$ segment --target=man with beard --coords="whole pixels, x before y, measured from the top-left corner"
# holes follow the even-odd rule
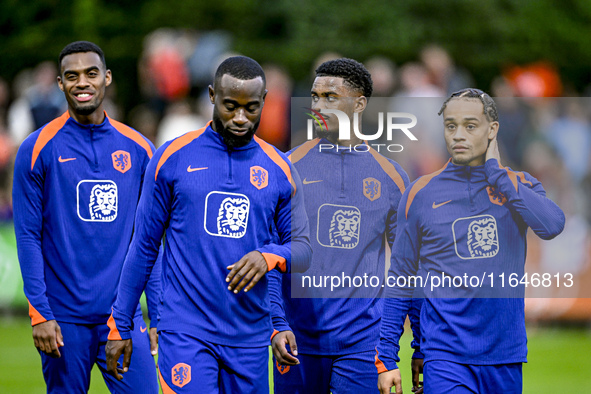
[[[424,288],[425,298],[421,314],[421,349],[424,354],[424,393],[522,393],[522,363],[527,361],[527,340],[525,327],[523,290],[490,281],[501,276],[523,278],[526,253],[526,234],[529,228],[542,239],[552,239],[564,229],[565,218],[561,209],[548,198],[540,182],[528,173],[514,171],[502,166],[497,143],[499,119],[495,102],[489,95],[478,89],[464,89],[452,94],[444,103],[439,113],[443,115],[444,137],[451,159],[437,172],[421,177],[408,187],[401,199],[396,238],[389,275],[395,278],[416,276],[419,266],[427,276],[453,278],[453,284],[433,286],[433,279]],[[380,393],[391,393],[391,386],[396,386],[396,393],[402,393],[397,362],[398,342],[415,283],[402,287],[388,287],[376,360]],[[455,285],[457,277],[484,278],[478,284],[471,279],[460,286]]]
[[[15,164],[13,193],[15,229],[18,253],[31,320],[34,342],[40,353],[48,393],[79,393],[88,391],[92,366],[97,363],[111,392],[124,393],[158,393],[158,387],[154,362],[150,354],[150,340],[155,355],[157,342],[156,321],[160,274],[159,267],[153,271],[147,293],[151,323],[149,340],[137,300],[129,312],[135,324],[131,335],[137,345],[128,381],[120,382],[106,373],[105,345],[109,331],[106,324],[114,301],[124,259],[131,239],[135,214],[145,170],[154,150],[153,145],[137,131],[108,117],[103,108],[105,90],[112,80],[111,70],[107,70],[102,50],[92,42],[81,41],[68,44],[59,55],[60,74],[56,79],[68,102],[68,111],[30,135],[20,147]]]
[[[163,263],[163,291],[159,325],[159,365],[160,381],[164,392],[188,393],[202,392],[251,393],[268,393],[268,346],[271,329],[266,273],[271,270],[302,272],[308,268],[311,255],[307,220],[303,208],[300,179],[283,154],[254,135],[259,123],[266,93],[264,72],[257,62],[247,57],[239,56],[226,59],[217,69],[213,86],[208,87],[213,109],[213,121],[200,130],[190,132],[163,145],[150,162],[136,218],[135,232],[125,264],[117,300],[114,305],[107,354],[109,371],[121,380],[129,367],[132,344],[129,333],[133,326],[130,317],[133,304],[137,302],[156,257],[160,239],[166,233]],[[122,353],[124,358],[121,368],[117,367],[117,360]]]
[[[340,140],[338,118],[332,111],[337,110],[346,114],[352,126],[361,127],[361,117],[372,94],[373,84],[370,74],[362,64],[352,59],[341,58],[322,63],[316,70],[316,76],[311,89],[311,107],[323,120],[315,130],[318,137],[295,148],[290,153],[289,158],[303,178],[306,211],[310,220],[313,257],[310,269],[305,273],[306,277],[352,277],[375,276],[384,279],[387,250],[394,241],[398,203],[410,179],[399,164],[386,158],[352,134],[349,140]],[[274,273],[270,276],[270,286],[273,326],[272,346],[276,362],[274,373],[275,392],[282,394],[315,393],[377,393],[377,377],[375,373],[375,347],[379,339],[383,300],[383,287],[358,288],[345,283],[334,290],[304,287],[302,275],[281,276]],[[417,388],[422,355],[415,339],[412,366]],[[421,300],[417,300],[410,314],[413,331],[418,335],[417,319]]]

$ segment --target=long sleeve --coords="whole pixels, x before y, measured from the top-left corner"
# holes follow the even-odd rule
[[[270,303],[272,324],[275,331],[282,331],[291,330],[286,318],[284,307],[282,292],[283,280],[285,276],[280,273],[276,270],[272,270],[267,274],[268,282],[268,287]],[[289,280],[289,277],[284,279]]]
[[[291,170],[292,177],[295,187],[295,192],[285,196],[280,200],[275,217],[275,224],[278,233],[277,242],[268,244],[257,250],[262,253],[271,269],[276,267],[283,272],[290,272],[299,273],[304,272],[309,268],[311,260],[312,252],[309,239],[309,227],[303,199],[302,184],[299,175],[292,165]]]
[[[404,330],[404,322],[411,309],[412,298],[414,287],[392,287],[386,286],[385,296],[386,296],[381,324],[380,340],[376,349],[376,366],[379,373],[398,368],[396,363],[400,360],[398,356],[399,347],[399,340]],[[395,279],[400,276],[408,277],[416,275],[418,266],[420,241],[417,215],[413,210],[409,211],[407,219],[404,209],[408,196],[408,188],[400,202],[396,238],[394,242],[390,268],[387,279]]]
[[[499,199],[506,198],[509,208],[520,216],[525,224],[531,228],[537,236],[545,240],[551,239],[561,233],[564,228],[565,222],[565,216],[561,209],[552,201],[546,197],[546,193],[540,182],[529,174],[521,172],[515,172],[507,168],[501,167],[496,159],[488,159],[485,164],[486,175],[490,184],[496,188],[501,192],[503,196],[498,196]]]
[[[41,242],[42,238],[43,213],[44,170],[40,159],[31,170],[31,156],[35,139],[32,135],[22,144],[17,154],[14,171],[13,196],[14,222],[17,245],[18,257],[24,284],[24,291],[29,303],[29,313],[32,325],[55,319],[46,294],[46,287],[44,269],[44,261]]]
[[[159,318],[159,308],[161,293],[161,280],[162,268],[163,250],[163,246],[161,245],[158,253],[158,257],[155,263],[146,286],[145,291],[148,310],[148,314],[150,321],[150,327],[153,328],[157,327],[157,323]]]
[[[162,167],[156,179],[157,164],[164,147],[162,147],[149,163],[145,174],[143,188],[136,213],[134,233],[123,268],[116,301],[113,307],[113,312],[108,324],[111,330],[108,339],[130,339],[130,332],[133,328],[133,317],[136,306],[150,276],[157,258],[163,234],[168,223],[172,198],[172,187],[169,183]]]

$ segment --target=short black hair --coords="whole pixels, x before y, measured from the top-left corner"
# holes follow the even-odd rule
[[[264,83],[266,84],[266,80],[264,72],[260,64],[253,59],[245,56],[235,56],[225,59],[219,66],[215,74],[215,82],[219,81],[222,77],[222,76],[227,74],[235,78],[242,80],[249,80],[261,77]]]
[[[338,58],[340,59],[330,60],[322,63],[315,71],[317,77],[330,76],[343,78],[345,83],[354,89],[359,91],[362,95],[368,98],[371,97],[373,90],[373,82],[370,74],[363,64],[352,59],[348,58]]]
[[[91,52],[97,53],[99,57],[106,70],[106,63],[104,54],[101,48],[97,45],[91,42],[87,41],[77,41],[71,43],[67,45],[62,50],[59,55],[58,63],[58,67],[61,71],[61,64],[64,57],[68,55],[76,53]]]
[[[489,122],[498,121],[498,113],[497,109],[496,104],[492,98],[488,94],[483,91],[479,89],[471,88],[466,88],[452,93],[450,97],[446,100],[439,111],[438,115],[441,115],[445,109],[449,101],[453,99],[463,98],[468,99],[477,99],[481,101],[483,105],[484,114]]]

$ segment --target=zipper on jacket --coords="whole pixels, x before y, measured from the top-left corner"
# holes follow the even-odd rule
[[[341,197],[344,197],[345,195],[345,184],[344,165],[344,152],[341,152]]]
[[[232,150],[228,150],[228,169],[229,169],[228,173],[228,177],[227,181],[228,183],[232,183],[233,181],[233,174],[232,159],[231,154],[232,156]]]
[[[94,125],[91,125],[90,128],[90,140],[93,153],[94,157],[94,162],[93,169],[94,171],[98,170],[98,159],[96,151],[94,144]]]

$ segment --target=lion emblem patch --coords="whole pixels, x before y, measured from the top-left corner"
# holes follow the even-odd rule
[[[268,171],[263,168],[259,166],[254,166],[250,168],[250,181],[253,186],[260,190],[268,186]]]
[[[456,251],[457,255],[463,259],[487,258],[494,257],[499,252],[499,241],[497,223],[494,217],[490,215],[481,215],[479,216],[457,219],[452,226]]]
[[[173,367],[171,371],[171,375],[172,383],[176,386],[181,388],[187,384],[191,381],[191,366],[187,364],[183,363],[178,363]]]
[[[211,235],[233,238],[241,238],[246,234],[250,207],[250,202],[247,196],[241,194],[221,192],[210,192],[206,198],[205,231]]]
[[[380,198],[381,194],[381,183],[373,177],[363,179],[363,192],[364,196],[368,198],[370,201],[374,201],[379,198]]]
[[[507,201],[505,195],[492,186],[487,186],[487,191],[489,198],[489,199],[492,203],[500,206],[504,205]]]
[[[80,219],[84,221],[93,222],[111,222],[117,218],[119,198],[117,185],[113,181],[107,180],[83,180],[78,183],[77,188],[77,212]]]
[[[117,150],[117,151],[112,153],[113,166],[118,172],[124,173],[128,171],[131,167],[131,157],[129,153],[125,151],[121,150]]]

